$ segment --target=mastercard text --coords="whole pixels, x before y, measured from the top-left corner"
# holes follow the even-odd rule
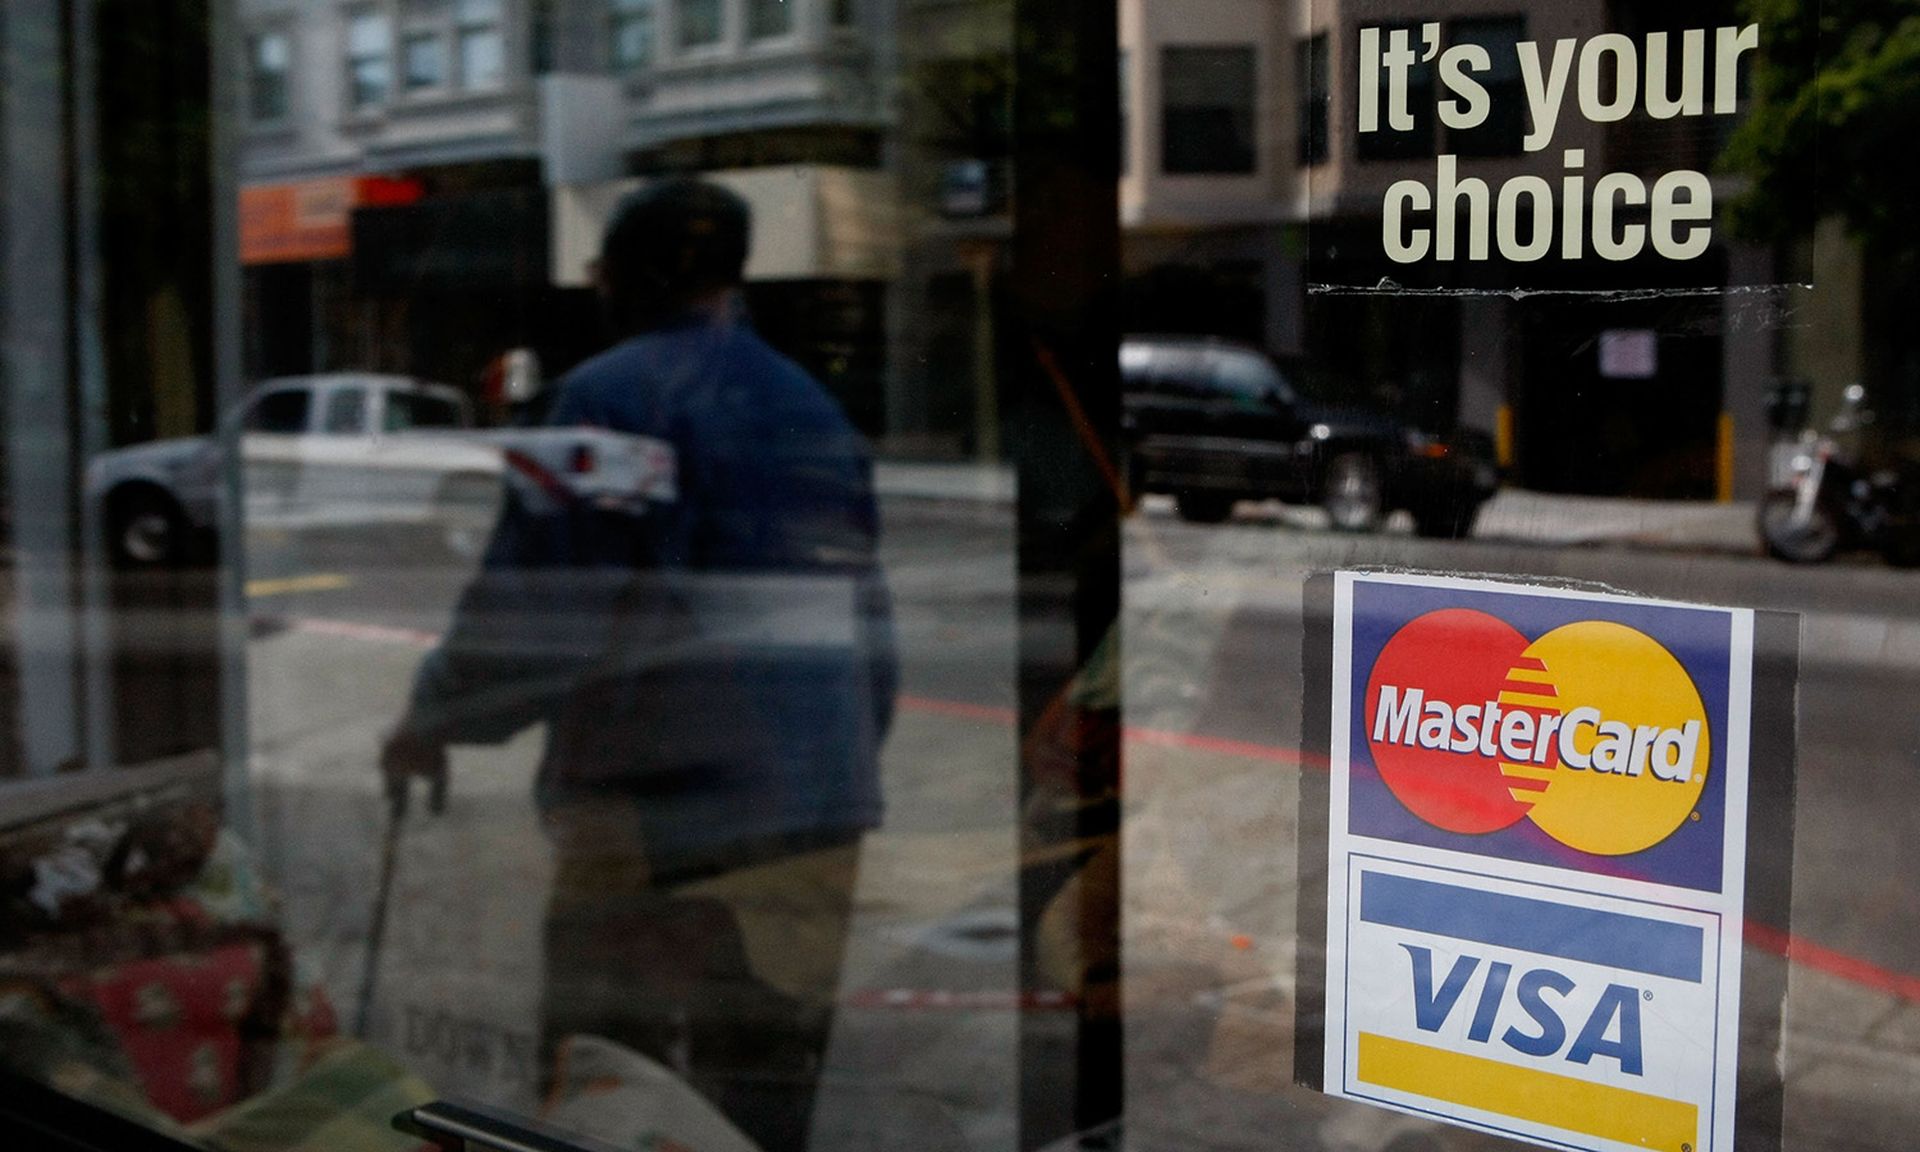
[[[1380,686],[1371,740],[1426,749],[1476,755],[1518,764],[1546,765],[1555,761],[1571,769],[1638,777],[1649,773],[1659,781],[1686,783],[1695,766],[1702,727],[1698,720],[1688,720],[1679,726],[1634,725],[1606,717],[1599,709],[1582,705],[1562,713],[1503,707],[1495,700],[1456,705],[1427,698],[1423,689]]]

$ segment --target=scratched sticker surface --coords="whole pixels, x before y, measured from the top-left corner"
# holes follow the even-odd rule
[[[1753,624],[1751,612],[1450,578],[1339,573],[1335,585],[1327,942],[1326,1091],[1560,1149],[1730,1150],[1734,1125]]]

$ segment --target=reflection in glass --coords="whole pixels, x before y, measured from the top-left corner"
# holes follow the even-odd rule
[[[684,47],[695,47],[719,43],[724,33],[725,8],[722,0],[678,0],[676,12],[679,31],[679,43]]]
[[[356,109],[372,107],[385,101],[389,94],[391,70],[391,26],[384,14],[371,10],[357,10],[348,17],[346,66],[350,105]]]
[[[613,61],[616,69],[629,70],[645,67],[653,61],[658,0],[612,0],[612,45]]]

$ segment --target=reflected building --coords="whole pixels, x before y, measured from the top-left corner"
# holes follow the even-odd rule
[[[1652,179],[1679,168],[1708,173],[1721,207],[1742,187],[1714,169],[1737,116],[1653,118],[1644,110],[1603,125],[1566,112],[1547,148],[1528,151],[1526,103],[1514,45],[1617,31],[1637,39],[1650,32],[1741,24],[1734,4],[1684,8],[1623,0],[1544,5],[1507,0],[1443,0],[1417,7],[1374,0],[1129,0],[1121,5],[1125,126],[1121,183],[1131,330],[1221,334],[1310,359],[1325,398],[1394,409],[1434,431],[1460,425],[1495,434],[1512,482],[1531,488],[1645,497],[1750,498],[1766,480],[1765,392],[1788,358],[1775,334],[1779,276],[1770,250],[1731,237],[1722,212],[1707,253],[1682,265],[1647,254],[1629,261],[1522,264],[1499,258],[1451,265],[1393,263],[1382,250],[1382,197],[1403,179],[1434,185],[1439,156],[1456,156],[1459,177],[1482,179],[1495,193],[1508,178],[1533,173],[1558,181],[1568,149],[1580,157],[1589,179],[1614,170]],[[1436,120],[1434,67],[1418,65],[1409,74],[1410,131],[1358,132],[1360,28],[1419,29],[1437,23],[1443,44],[1473,43],[1488,50],[1491,115],[1473,130],[1454,130]],[[1379,292],[1381,283],[1412,289],[1465,286],[1485,294]],[[1511,289],[1545,290],[1520,300]]]
[[[681,0],[393,0],[329,3],[245,0],[242,248],[248,306],[247,363],[252,376],[355,368],[412,373],[477,391],[489,364],[509,347],[535,348],[550,378],[600,345],[585,268],[608,211],[635,179],[668,172],[708,173],[747,195],[763,225],[748,292],[768,336],[826,382],[865,430],[879,429],[891,186],[886,173],[891,7],[880,0]]]

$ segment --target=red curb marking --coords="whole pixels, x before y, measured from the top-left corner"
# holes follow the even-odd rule
[[[1908,1002],[1920,1002],[1920,978],[1886,969],[1865,960],[1827,947],[1760,922],[1749,920],[1745,924],[1745,936],[1754,946],[1803,966]]]
[[[903,694],[897,698],[898,707],[904,711],[962,719],[968,719],[1011,727],[1018,722],[1015,709]]]
[[[866,989],[855,991],[840,999],[841,1006],[868,1009],[929,1010],[1070,1010],[1075,1004],[1074,996],[1064,991],[1013,992],[992,990],[974,991],[896,989]]]

